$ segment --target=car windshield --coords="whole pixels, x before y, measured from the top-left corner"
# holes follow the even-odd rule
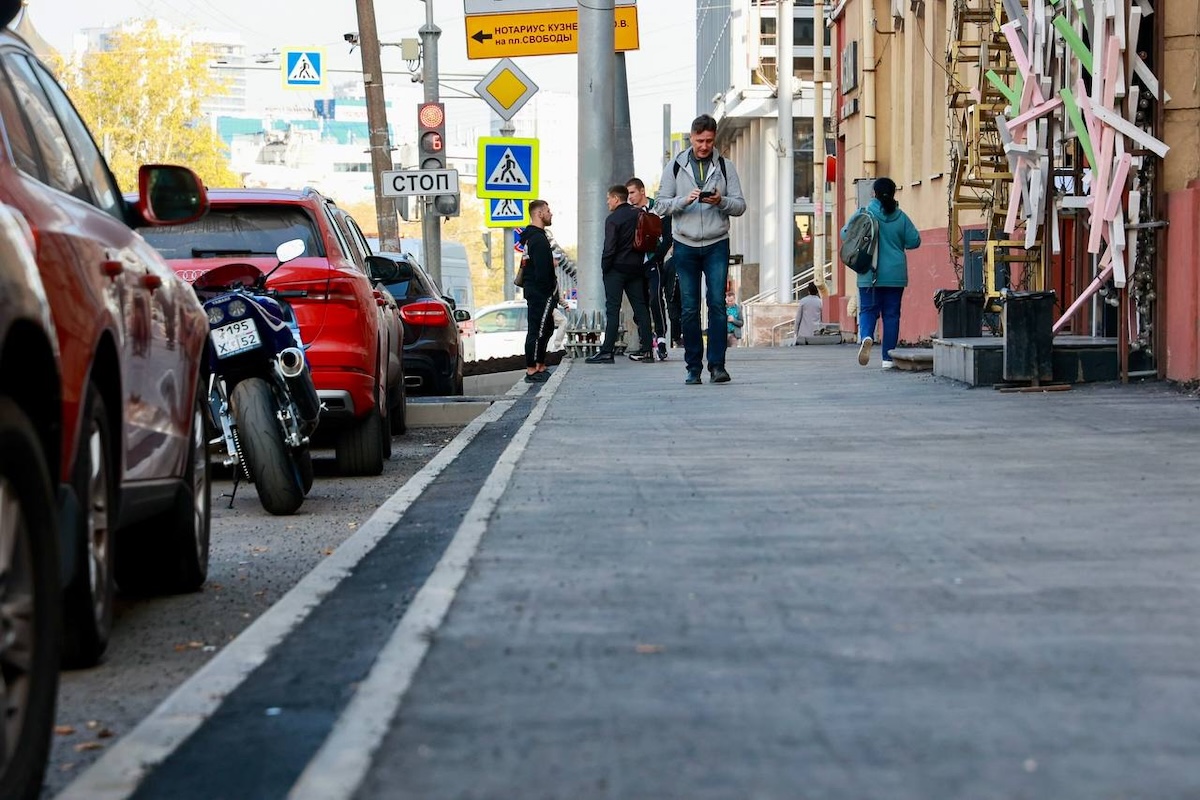
[[[325,252],[315,227],[306,213],[300,208],[259,205],[213,207],[202,219],[184,225],[140,228],[139,233],[167,259],[214,258],[237,256],[274,256],[278,246],[292,239],[302,239],[305,244],[304,256],[324,257]]]

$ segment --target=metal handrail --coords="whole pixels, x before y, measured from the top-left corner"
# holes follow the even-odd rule
[[[791,327],[794,331],[795,324],[795,320],[788,320],[777,324],[772,327],[771,332],[772,338],[771,340],[773,348],[779,346],[777,342],[777,332],[782,328]]]
[[[810,266],[796,275],[792,281],[790,302],[795,298],[801,288],[815,278],[815,266]],[[743,300],[742,304],[752,304],[765,302],[776,299],[778,294],[777,289],[770,289]],[[833,278],[833,261],[826,262],[825,269],[826,282]]]

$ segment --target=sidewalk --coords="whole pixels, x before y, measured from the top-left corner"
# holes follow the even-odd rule
[[[270,798],[297,800],[681,798],[907,799],[1200,797],[1200,547],[1200,402],[1163,386],[1086,385],[1046,394],[1002,394],[920,374],[859,367],[848,346],[731,350],[732,384],[685,386],[679,350],[668,363],[564,364],[547,385],[517,384],[391,498],[342,546],[69,787],[63,800]]]
[[[1086,386],[1051,394],[1000,394],[931,377],[857,367],[854,347],[731,350],[729,385],[684,386],[679,350],[667,364],[571,365],[499,500],[468,574],[357,796],[363,798],[1029,798],[1178,797],[1200,795],[1200,546],[1197,541],[1200,422],[1196,401],[1161,387]]]

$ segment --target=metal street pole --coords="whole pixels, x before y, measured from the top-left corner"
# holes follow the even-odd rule
[[[614,57],[614,153],[613,184],[622,184],[635,174],[635,169],[632,140],[631,119],[626,59],[624,53],[616,53]]]
[[[794,21],[793,0],[779,0],[777,7],[777,60],[778,132],[780,146],[777,191],[777,297],[779,303],[790,303],[793,299],[792,293],[795,229],[793,208],[795,167],[794,160],[793,91],[793,27]]]
[[[502,260],[504,273],[503,284],[505,301],[515,300],[515,287],[513,281],[515,273],[515,229],[510,227],[501,228],[502,234],[503,256]],[[504,121],[499,131],[501,137],[511,137],[515,135],[515,127],[511,120]]]
[[[424,85],[424,102],[439,102],[438,43],[441,30],[434,22],[433,11],[433,0],[424,0],[426,9],[426,23],[419,30],[422,42],[422,78]],[[422,233],[426,272],[438,285],[442,286],[441,263],[441,218],[436,210],[433,196],[423,197]]]
[[[664,168],[671,159],[671,137],[672,133],[671,126],[671,104],[663,104],[663,154],[662,165]]]
[[[579,176],[578,229],[579,257],[579,308],[590,313],[603,306],[603,290],[600,265],[606,207],[606,190],[613,171],[613,139],[615,20],[614,0],[590,0],[578,4],[578,103],[579,129],[578,172]]]
[[[373,5],[373,0],[356,0],[359,39],[365,94],[378,233],[381,250],[391,252],[399,252],[399,229],[393,199],[383,196],[381,174],[394,168],[388,131],[379,42]]]

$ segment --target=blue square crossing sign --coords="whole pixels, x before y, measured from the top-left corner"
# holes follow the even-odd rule
[[[531,200],[536,198],[538,178],[538,140],[506,137],[483,137],[478,140],[478,156],[479,172],[477,180],[477,195],[482,198],[511,199],[522,199]]]
[[[529,201],[521,199],[503,198],[492,198],[487,201],[487,227],[510,227],[527,225],[529,223],[528,210]]]
[[[320,48],[287,49],[284,53],[283,68],[285,86],[289,88],[322,88],[324,84],[323,52]]]

